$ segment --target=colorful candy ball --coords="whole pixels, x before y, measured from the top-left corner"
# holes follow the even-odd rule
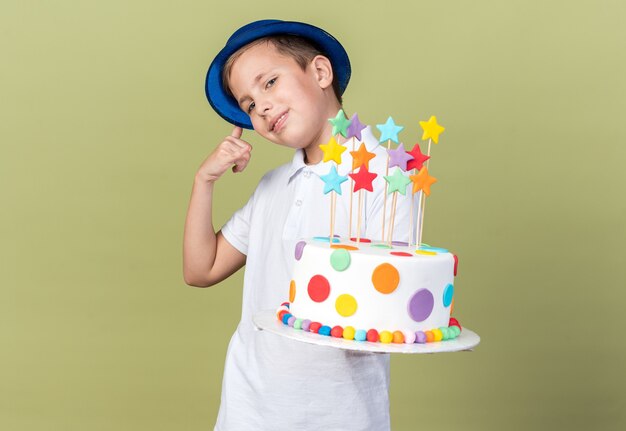
[[[391,332],[384,330],[380,332],[380,342],[383,343],[387,344],[392,342],[393,340],[393,335]]]
[[[416,333],[412,331],[405,331],[407,330],[403,331],[404,338],[404,342],[407,344],[411,344],[415,343],[416,339]]]
[[[320,327],[318,332],[320,335],[329,336],[330,336],[331,331],[331,327],[326,325]]]
[[[356,331],[354,337],[355,341],[363,341],[367,340],[367,332],[364,330],[360,329]],[[345,329],[344,331],[344,336],[345,334]]]
[[[426,334],[422,331],[417,331],[415,334],[416,338],[416,342],[422,344],[427,342],[427,338]]]
[[[456,326],[460,329],[462,329],[460,324],[456,318],[451,317],[449,321],[449,325],[447,326]]]
[[[283,318],[285,314],[289,314],[289,311],[287,310],[280,310],[278,313],[278,318],[282,323]]]
[[[337,325],[332,328],[330,332],[331,336],[337,338],[342,338],[343,334],[343,330],[344,331],[342,327]]]
[[[371,329],[367,331],[366,337],[367,341],[372,342],[378,342],[379,340],[379,335],[377,330],[375,329]]]
[[[351,340],[355,339],[355,328],[351,326],[346,326],[343,330],[343,335],[342,335],[344,339]]]
[[[405,339],[404,334],[400,331],[394,331],[392,335],[392,342],[397,344],[401,344],[404,343]]]
[[[322,324],[318,322],[312,322],[311,324],[310,322],[309,331],[312,333],[318,333],[318,332],[322,326]]]

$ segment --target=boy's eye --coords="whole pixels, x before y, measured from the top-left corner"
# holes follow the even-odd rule
[[[255,105],[255,103],[253,102],[251,102],[248,107],[247,112],[249,113],[254,109]]]
[[[276,78],[273,78],[271,79],[267,82],[266,87],[267,88],[271,87],[276,82]]]

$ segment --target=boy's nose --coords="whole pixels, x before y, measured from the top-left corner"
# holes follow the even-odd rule
[[[257,106],[259,111],[260,111],[261,115],[265,115],[271,110],[272,106],[271,102],[267,99],[265,99],[257,102]]]

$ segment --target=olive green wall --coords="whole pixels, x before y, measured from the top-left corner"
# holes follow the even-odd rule
[[[434,113],[447,129],[433,152],[432,172],[439,178],[426,212],[425,241],[454,250],[460,257],[455,313],[463,324],[482,335],[482,344],[472,353],[392,357],[392,408],[393,430],[550,430],[554,429],[609,430],[626,428],[624,309],[625,182],[626,44],[626,6],[621,1],[427,1],[261,2],[163,1],[3,1],[0,13],[0,199],[0,429],[13,431],[212,430],[218,408],[223,364],[228,341],[240,314],[242,271],[214,289],[186,287],[181,274],[182,230],[194,172],[222,136],[232,130],[209,108],[202,90],[207,66],[233,30],[251,20],[269,17],[307,21],[326,29],[340,39],[351,55],[354,75],[345,97],[345,109],[370,124],[383,123],[389,114],[406,128],[401,137],[412,144],[420,136],[418,122]],[[217,187],[215,218],[218,227],[245,202],[262,173],[291,158],[291,153],[247,132],[243,136],[255,146],[254,157],[246,173],[225,175]]]

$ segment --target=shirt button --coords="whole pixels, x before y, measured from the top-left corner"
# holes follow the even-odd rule
[[[305,178],[309,178],[311,174],[311,172],[309,171],[305,171],[304,174]]]
[[[296,200],[295,205],[297,206],[301,206],[302,204],[302,200]]]

